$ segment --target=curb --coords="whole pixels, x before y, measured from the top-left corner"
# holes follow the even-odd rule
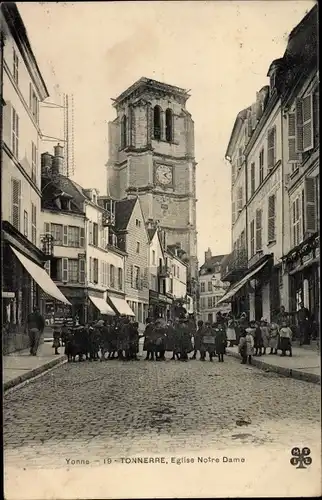
[[[277,373],[283,376],[292,378],[320,385],[321,383],[321,375],[313,374],[294,369],[274,365],[258,360],[260,359],[252,358],[252,365],[260,369],[269,371]],[[239,353],[233,352],[227,350],[227,355],[231,356],[235,358],[240,359]]]
[[[50,369],[60,365],[66,363],[67,359],[60,357],[44,364],[39,367],[29,371],[20,376],[8,381],[3,384],[3,392],[4,392],[24,382],[37,376]]]

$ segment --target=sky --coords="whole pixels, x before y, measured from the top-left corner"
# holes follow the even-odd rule
[[[314,5],[313,1],[272,0],[268,1],[214,1],[114,2],[46,3],[26,2],[17,4],[25,24],[34,53],[50,94],[48,101],[62,105],[62,93],[74,94],[74,146],[75,170],[73,178],[85,188],[97,187],[102,195],[106,193],[106,163],[108,159],[108,122],[116,117],[111,101],[142,76],[154,79],[190,90],[191,97],[186,104],[195,122],[195,152],[197,164],[197,211],[198,253],[200,265],[204,260],[204,252],[210,247],[213,255],[229,253],[231,249],[230,165],[225,159],[225,153],[237,113],[255,101],[257,91],[268,83],[267,72],[271,61],[282,56],[286,47],[288,35]],[[43,134],[59,138],[63,137],[63,113],[61,109],[42,108],[40,117]],[[55,142],[45,142],[42,151],[51,151]]]

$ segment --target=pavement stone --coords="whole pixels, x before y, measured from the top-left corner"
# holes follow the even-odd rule
[[[195,452],[201,449],[212,448],[217,450],[229,448],[236,450],[248,446],[284,446],[288,449],[302,442],[313,448],[321,440],[320,423],[320,391],[317,385],[264,372],[252,366],[241,365],[232,356],[227,356],[224,363],[192,361],[185,363],[176,361],[154,362],[141,360],[137,362],[110,361],[100,362],[67,363],[18,389],[4,394],[4,454],[6,467],[66,467],[67,458],[98,460],[111,457],[116,460],[125,456],[160,453],[165,454]]]
[[[292,347],[292,357],[287,356],[283,357],[279,355],[272,355],[252,356],[252,364],[258,368],[272,371],[284,376],[293,378],[318,384],[321,384],[321,361],[319,352],[314,350],[299,348],[301,347]],[[236,358],[240,359],[237,346],[227,348],[227,354]]]

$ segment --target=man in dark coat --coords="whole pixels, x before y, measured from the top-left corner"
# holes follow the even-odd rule
[[[145,360],[153,360],[154,358],[154,340],[153,336],[154,332],[154,324],[152,320],[152,318],[147,318],[146,322],[146,326],[144,334],[144,340],[143,351],[147,352]]]
[[[310,314],[309,310],[305,307],[303,301],[300,305],[300,308],[298,312],[297,311],[299,329],[300,335],[300,345],[310,344],[310,331],[309,333],[310,325]]]
[[[215,332],[212,328],[210,322],[206,322],[201,343],[201,356],[200,360],[205,362],[206,352],[208,352],[210,361],[213,361],[213,357],[215,356]]]
[[[222,324],[218,324],[214,326],[215,334],[215,351],[218,356],[219,363],[220,362],[224,362],[224,355],[226,351],[227,341],[227,337],[225,329],[225,326]]]
[[[139,351],[139,337],[138,326],[139,326],[137,322],[134,322],[129,324],[130,342],[129,350],[130,349],[129,355],[130,359],[139,361],[137,355]]]
[[[194,353],[192,357],[189,359],[195,360],[198,350],[200,353],[202,338],[204,334],[204,324],[202,320],[199,320],[198,323],[198,327],[194,335]]]
[[[29,314],[27,320],[27,325],[29,338],[30,350],[30,355],[36,356],[38,351],[41,334],[42,334],[45,327],[45,321],[43,317],[40,313],[39,307],[35,307],[32,313]]]
[[[183,361],[188,361],[188,355],[192,350],[191,334],[189,329],[187,320],[183,318],[179,320],[179,333],[180,355],[180,360]]]

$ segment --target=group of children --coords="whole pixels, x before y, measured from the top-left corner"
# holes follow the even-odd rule
[[[263,317],[260,322],[250,321],[248,328],[243,329],[240,336],[239,343],[239,352],[241,356],[243,364],[247,363],[251,364],[252,356],[260,356],[266,354],[266,349],[270,348],[269,354],[272,355],[277,354],[279,349],[281,352],[281,356],[286,356],[287,350],[292,358],[292,329],[288,326],[287,321],[283,321],[280,326],[276,323],[269,324]]]

